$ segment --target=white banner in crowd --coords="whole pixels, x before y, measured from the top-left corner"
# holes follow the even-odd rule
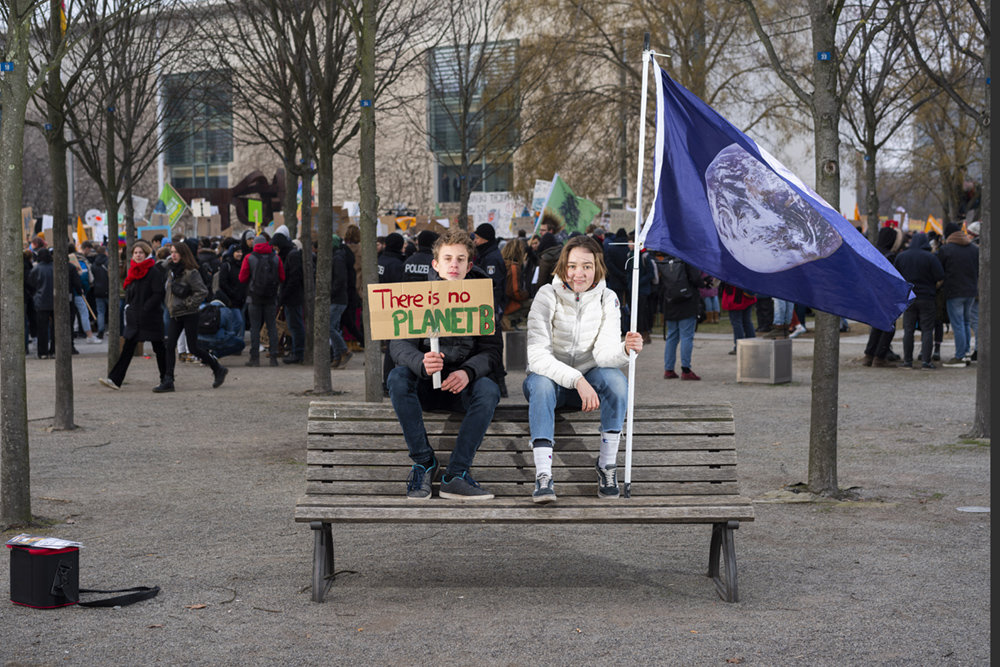
[[[491,224],[497,232],[497,237],[511,238],[511,221],[517,208],[517,202],[511,192],[472,192],[470,194],[468,210],[474,226],[485,223]]]
[[[542,211],[551,188],[552,182],[547,180],[542,180],[536,179],[533,194],[533,199],[531,207],[532,211],[537,212]]]

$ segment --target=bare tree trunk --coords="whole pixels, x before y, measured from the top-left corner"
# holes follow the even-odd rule
[[[865,173],[865,181],[867,193],[866,200],[866,206],[868,233],[868,237],[873,246],[877,242],[879,219],[878,213],[880,204],[877,189],[876,166],[876,148],[866,148]]]
[[[112,369],[117,362],[120,354],[120,343],[121,329],[119,316],[120,308],[120,287],[122,283],[120,275],[121,267],[118,240],[118,195],[111,190],[116,182],[115,151],[115,127],[114,100],[110,98],[107,102],[107,136],[105,166],[106,172],[104,197],[108,230],[109,288],[108,317],[106,339],[108,343],[108,372]]]
[[[330,365],[330,300],[332,249],[332,194],[332,150],[327,137],[321,137],[320,141],[317,172],[319,193],[318,200],[318,217],[316,221],[317,239],[317,248],[313,330],[314,342],[313,356],[314,382],[313,392],[317,394],[332,394],[332,387]],[[329,113],[329,109],[324,109],[321,104],[320,114]],[[321,118],[320,128],[328,125]],[[305,208],[306,194],[304,190],[303,200]]]
[[[378,208],[375,167],[375,90],[376,0],[363,0],[361,32],[359,42],[360,96],[362,100],[372,100],[371,105],[361,107],[359,126],[359,151],[360,171],[358,181],[360,196],[360,213],[362,284],[362,316],[365,341],[365,402],[381,402],[383,397],[380,347],[372,343],[367,286],[378,282],[377,268],[377,255],[375,245]]]
[[[990,121],[991,99],[990,85],[985,85],[985,101],[983,116],[980,120],[982,128],[982,172],[980,214],[981,225],[979,265],[979,312],[978,331],[974,332],[976,337],[977,368],[976,379],[976,397],[973,427],[970,436],[978,438],[991,438],[990,412],[991,406],[991,386],[990,377],[991,369],[991,279],[990,257],[991,247],[990,211],[991,201],[991,125]],[[986,33],[983,63],[985,80],[989,82],[991,73],[990,46],[990,35]],[[991,4],[988,0],[984,3],[987,26],[990,20]]]
[[[838,492],[837,467],[837,440],[839,361],[839,317],[830,314],[817,312],[815,326],[808,478],[808,487],[811,492],[823,495],[834,495]],[[839,135],[838,131],[840,103],[837,92],[837,59],[824,60],[816,59],[813,66],[814,91],[813,96],[814,135],[817,191],[835,210],[839,210],[840,202]],[[836,23],[824,0],[810,0],[813,52],[836,53]]]
[[[75,307],[71,290],[69,271],[76,271],[68,264],[68,248],[70,241],[68,230],[69,219],[68,208],[68,187],[66,163],[67,146],[63,133],[64,122],[61,109],[49,106],[47,120],[50,128],[47,132],[50,176],[52,180],[53,208],[53,225],[51,242],[53,254],[54,306],[53,338],[55,346],[55,402],[53,430],[70,430],[75,429],[72,357]],[[60,89],[61,68],[57,67],[49,73],[49,86],[56,91]]]
[[[304,364],[312,364],[314,359],[314,336],[309,334],[314,331],[316,285],[314,260],[312,248],[313,241],[312,204],[312,175],[311,167],[307,167],[302,176],[303,198],[301,228],[301,240],[303,248],[304,299],[304,326],[307,333],[305,342],[304,357]]]
[[[28,96],[29,22],[19,19],[30,11],[33,3],[28,0],[8,0],[9,17],[3,52],[4,60],[14,62],[14,69],[0,77],[0,96],[3,100],[3,112],[0,118],[0,168],[5,176],[0,181],[0,213],[4,222],[0,228],[0,275],[4,287],[0,293],[0,383],[0,528],[31,522],[29,438],[27,426],[26,387],[24,344],[23,264],[21,254],[23,246],[22,228],[20,212],[22,192],[24,122]]]

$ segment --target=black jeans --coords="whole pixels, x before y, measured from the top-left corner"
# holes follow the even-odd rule
[[[864,353],[865,355],[884,360],[887,356],[895,331],[895,326],[887,331],[881,330],[871,327],[869,338]]]
[[[220,365],[217,359],[199,347],[197,336],[198,313],[196,312],[176,318],[169,319],[166,349],[165,377],[173,378],[176,361],[176,346],[181,334],[184,333],[187,343],[188,351],[212,369],[213,373],[219,369]]]
[[[137,346],[139,342],[138,338],[129,338],[125,340],[117,362],[109,374],[108,378],[120,387],[123,382]],[[155,355],[161,382],[166,374],[166,353],[164,344],[162,340],[153,340],[151,345]]]
[[[907,307],[903,314],[903,363],[913,363],[914,335],[916,326],[919,320],[921,332],[921,351],[920,360],[928,364],[931,360],[933,341],[933,334],[936,318],[936,306],[934,300],[917,298]]]
[[[247,308],[250,324],[250,344],[249,355],[250,359],[259,359],[260,333],[262,324],[267,325],[269,349],[270,353],[273,358],[277,357],[279,343],[276,323],[277,307],[276,303],[256,303],[250,301]]]

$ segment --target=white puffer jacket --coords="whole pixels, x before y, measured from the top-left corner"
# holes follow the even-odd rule
[[[554,276],[552,283],[541,287],[534,298],[528,317],[527,346],[527,372],[544,375],[565,388],[573,388],[580,377],[595,367],[618,367],[629,363],[621,337],[620,303],[614,292],[606,288],[604,279],[587,292],[576,294],[558,278]]]

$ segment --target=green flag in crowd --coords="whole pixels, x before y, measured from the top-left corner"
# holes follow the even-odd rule
[[[185,201],[170,183],[165,183],[159,197],[159,202],[162,203],[164,211],[168,217],[169,223],[172,228],[179,218],[180,218],[187,206]],[[161,208],[158,205],[157,209]]]
[[[570,187],[555,173],[544,208],[536,223],[536,234],[542,218],[546,213],[558,219],[564,229],[568,232],[578,231],[583,234],[586,228],[600,212],[600,207],[596,204],[585,198],[575,195]]]

